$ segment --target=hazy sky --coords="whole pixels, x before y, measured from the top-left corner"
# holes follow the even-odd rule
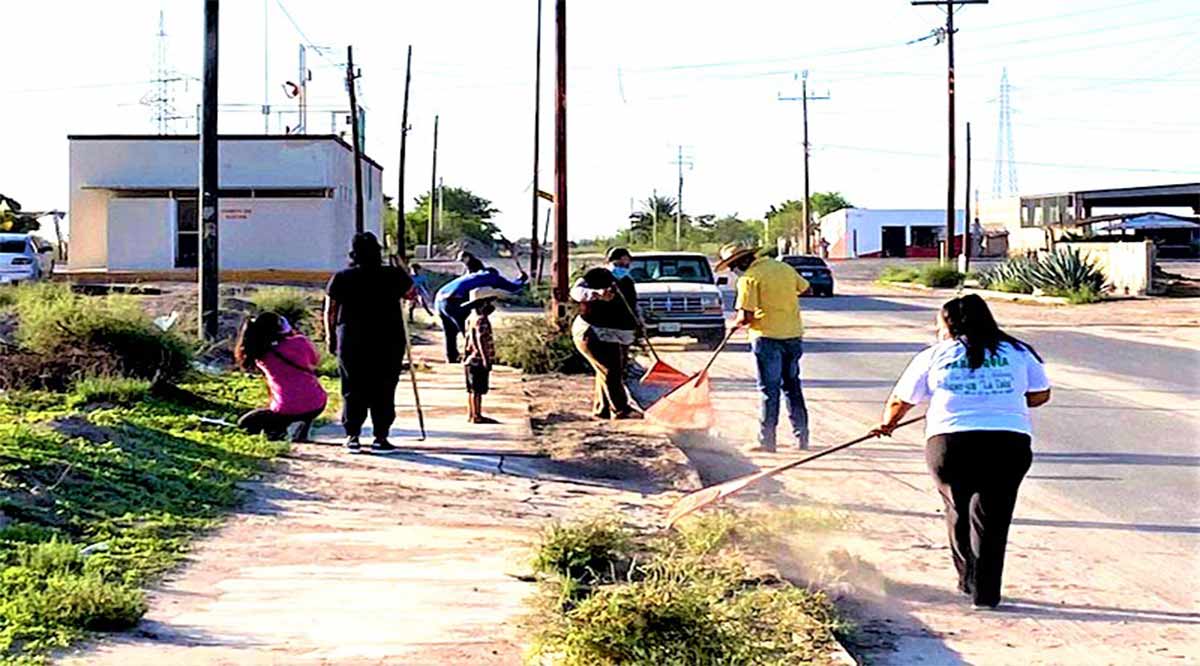
[[[685,172],[684,210],[759,217],[771,204],[801,195],[800,104],[776,101],[777,94],[799,95],[798,71],[809,69],[810,93],[832,97],[810,103],[813,190],[841,190],[858,207],[938,208],[944,205],[946,132],[945,48],[929,40],[907,46],[945,21],[941,11],[900,0],[837,2],[766,0],[569,0],[569,109],[571,236],[610,234],[627,221],[631,199],[676,190],[676,146],[695,164]],[[332,48],[325,57],[310,54],[310,104],[315,108],[346,107],[341,68],[348,43],[363,71],[360,100],[368,109],[366,152],[385,166],[385,192],[395,193],[406,44],[415,47],[407,189],[410,195],[428,189],[433,114],[441,115],[439,168],[447,184],[467,187],[496,202],[502,227],[514,238],[529,233],[536,0],[339,0],[226,0],[221,6],[221,102],[227,106],[219,120],[222,133],[263,131],[265,9],[268,102],[285,117],[271,116],[271,132],[295,123],[295,102],[286,99],[281,84],[296,77],[301,42]],[[1013,88],[1013,129],[1020,191],[1027,193],[1200,180],[1200,3],[1192,0],[997,0],[956,13],[960,121],[972,121],[975,184],[985,198],[992,191],[1001,69],[1006,65]],[[4,40],[0,40],[0,98],[3,110],[0,191],[34,209],[68,206],[67,133],[156,132],[149,108],[139,104],[156,75],[158,13],[164,10],[170,66],[186,77],[201,75],[202,0],[41,1],[3,3]],[[545,0],[541,189],[553,190],[554,2]],[[178,111],[194,116],[200,88],[197,80],[173,88]],[[329,112],[310,111],[310,131],[329,133]],[[192,121],[180,121],[174,131],[195,132]]]

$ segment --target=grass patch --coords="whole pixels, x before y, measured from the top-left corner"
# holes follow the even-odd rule
[[[198,415],[230,421],[247,408],[262,403],[267,395],[261,378],[242,375],[197,378],[181,385],[177,401],[144,392],[145,384],[107,378],[84,381],[69,395],[40,392],[10,392],[0,395],[0,511],[8,523],[0,533],[0,664],[42,663],[48,651],[68,645],[90,631],[126,628],[136,623],[146,609],[140,587],[179,562],[193,536],[214,526],[223,513],[245,497],[238,484],[261,473],[265,462],[285,449],[283,445],[228,428],[200,423]],[[82,399],[96,407],[80,414],[72,406]]]
[[[635,535],[606,520],[554,526],[545,531],[534,562],[549,563],[538,570],[555,575],[542,583],[543,590],[533,619],[536,633],[527,657],[528,663],[552,663],[564,666],[644,664],[658,666],[728,665],[822,663],[836,634],[850,630],[823,593],[797,588],[781,580],[753,573],[735,536],[744,523],[764,527],[763,521],[722,511],[690,522],[679,533],[663,536]]]
[[[936,288],[951,288],[959,286],[965,278],[964,274],[951,266],[938,264],[924,266],[915,281],[927,287]]]
[[[911,266],[885,266],[879,276],[877,281],[885,283],[908,283],[915,282],[920,275],[919,269]]]
[[[128,406],[141,401],[149,394],[151,383],[145,380],[114,376],[103,376],[86,378],[76,383],[73,392],[68,401],[69,405],[76,406],[105,403],[124,406]]]
[[[568,325],[557,326],[544,316],[514,317],[496,335],[497,360],[502,364],[520,369],[529,374],[561,373],[570,374],[587,372],[589,368],[574,346]]]
[[[1061,297],[1065,298],[1069,304],[1076,305],[1096,303],[1102,301],[1104,297],[1100,291],[1091,285],[1083,285],[1078,287],[1069,289],[1050,289],[1046,290],[1045,295]]]

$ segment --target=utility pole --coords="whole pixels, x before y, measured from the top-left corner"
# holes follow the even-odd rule
[[[437,204],[438,208],[437,215],[437,220],[438,230],[440,231],[444,222],[444,179],[439,176],[438,181],[438,193]]]
[[[955,110],[956,106],[955,91],[954,37],[955,30],[953,18],[956,6],[971,4],[987,4],[989,0],[912,0],[911,4],[915,6],[934,5],[945,8],[947,18],[945,30],[945,36],[948,48],[948,162],[947,201],[945,245],[942,261],[949,264],[952,253],[956,216],[955,203],[956,169]]]
[[[198,275],[199,279],[200,336],[207,342],[216,342],[218,335],[219,311],[219,277],[218,246],[219,190],[218,125],[218,70],[219,0],[206,0],[204,7],[204,56],[202,88],[202,111],[200,133],[199,227],[201,231]]]
[[[349,92],[349,96],[354,164],[355,210],[355,233],[364,233],[364,209],[362,179],[362,148],[360,144],[359,119],[359,113],[356,96],[356,80],[360,74],[356,73],[354,67],[352,46],[347,46],[347,58],[346,83]]]
[[[535,61],[535,92],[533,144],[533,171],[531,201],[532,212],[531,217],[531,234],[530,238],[531,248],[529,275],[538,275],[537,267],[540,260],[540,249],[538,237],[539,175],[540,153],[540,105],[541,71],[542,17],[543,0],[537,0],[537,19]]]
[[[656,188],[652,193],[651,207],[652,217],[652,248],[658,250],[658,200]]]
[[[435,115],[435,120],[433,134],[432,163],[431,183],[428,197],[429,213],[427,231],[426,260],[432,259],[433,244],[436,219],[435,199],[437,179],[437,160],[438,138],[439,116]]]
[[[964,227],[962,237],[962,247],[961,251],[962,261],[962,272],[969,270],[971,241],[971,214],[970,198],[971,186],[971,126],[969,120],[966,124],[966,180],[964,192]]]
[[[826,100],[831,99],[829,94],[822,96],[809,96],[807,89],[808,70],[804,70],[801,77],[802,81],[802,94],[800,98],[777,95],[778,101],[802,101],[803,129],[803,191],[801,233],[801,254],[812,254],[811,233],[812,223],[811,219],[810,172],[810,163],[811,145],[809,140],[808,123],[808,100]]]
[[[555,128],[555,218],[553,290],[553,318],[559,322],[566,317],[565,306],[568,300],[569,259],[568,255],[567,128],[567,65],[566,0],[556,0],[556,61]]]
[[[269,134],[270,116],[269,91],[269,0],[263,0],[264,41],[263,45],[264,65],[264,69],[263,92],[264,96],[262,108],[262,112],[264,119],[264,134]]]
[[[404,212],[405,202],[405,179],[407,135],[410,129],[408,121],[408,107],[411,78],[412,46],[408,45],[402,117],[402,128],[400,149],[397,204],[398,212],[398,221],[397,240],[398,252],[401,259],[407,263],[407,252],[406,221]]]
[[[677,158],[676,162],[678,171],[678,177],[677,200],[675,220],[675,249],[679,251],[681,243],[682,194],[683,188],[683,164],[682,145],[677,146]]]

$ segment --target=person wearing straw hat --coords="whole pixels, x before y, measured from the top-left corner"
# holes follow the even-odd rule
[[[493,288],[479,288],[471,291],[468,300],[463,304],[463,308],[471,313],[467,318],[465,332],[465,345],[463,362],[468,398],[468,421],[475,424],[496,424],[496,420],[482,415],[482,398],[489,390],[490,372],[495,362],[496,355],[493,332],[489,317],[495,310],[495,301],[508,295],[505,291]]]
[[[752,349],[755,356],[758,388],[760,392],[760,425],[756,450],[770,452],[776,451],[776,433],[779,419],[781,391],[786,398],[792,430],[800,449],[807,449],[809,442],[808,415],[802,391],[800,371],[800,360],[803,353],[803,328],[798,298],[809,289],[809,283],[788,265],[771,258],[758,256],[759,248],[740,244],[727,244],[720,249],[716,271],[732,270],[737,276],[736,325],[748,327]]]
[[[622,302],[623,293],[619,281],[608,268],[598,267],[587,271],[574,284],[570,292],[571,299],[580,304],[580,312],[572,324],[572,337],[577,349],[593,368],[596,374],[592,416],[603,419],[621,419],[640,418],[641,414],[632,407],[624,385],[626,350],[635,341],[635,325],[626,303]],[[636,304],[636,291],[630,305]]]

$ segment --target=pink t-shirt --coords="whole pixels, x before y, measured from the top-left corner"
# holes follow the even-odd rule
[[[256,364],[265,374],[271,398],[269,410],[283,414],[302,414],[322,409],[326,406],[327,397],[314,372],[319,360],[318,354],[312,343],[304,335],[294,334],[283,339]]]

